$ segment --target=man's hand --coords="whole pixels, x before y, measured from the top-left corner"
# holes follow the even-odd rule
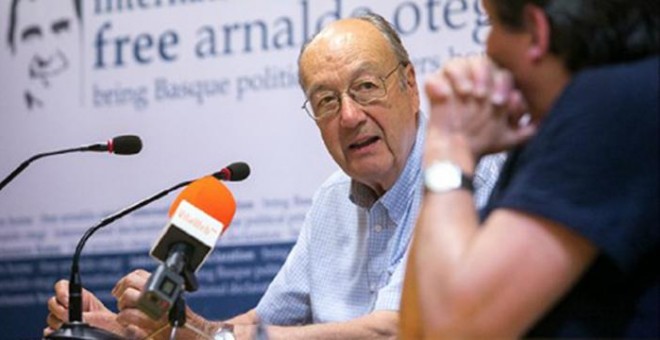
[[[167,315],[159,320],[153,320],[137,308],[137,302],[151,273],[144,270],[135,270],[118,281],[112,291],[112,295],[117,299],[118,315],[111,311],[93,294],[87,290],[83,290],[83,321],[95,327],[109,331],[128,339],[143,339],[147,337],[156,335],[156,339],[169,339],[171,328],[168,324]],[[48,302],[49,314],[47,318],[48,327],[44,328],[44,336],[50,334],[68,320],[68,306],[69,300],[68,296],[69,282],[64,279],[55,284],[55,296],[51,297]],[[215,331],[222,323],[209,322],[186,307],[186,326],[178,331],[177,338],[183,339],[206,338],[211,338]]]
[[[130,339],[134,333],[117,322],[117,315],[110,310],[93,294],[87,290],[83,289],[82,305],[83,315],[83,321],[95,327],[104,329]],[[47,326],[44,330],[43,334],[45,336],[60,328],[64,322],[68,321],[69,308],[69,282],[66,280],[60,280],[54,285],[55,295],[48,300],[49,314],[47,318]]]
[[[112,291],[112,295],[117,299],[117,304],[119,311],[116,320],[120,325],[132,331],[133,336],[137,335],[138,338],[155,337],[155,339],[169,339],[171,328],[169,324],[167,313],[160,320],[154,320],[138,309],[137,304],[145,285],[151,274],[143,270],[136,270],[121,279],[117,283]],[[209,321],[194,313],[190,308],[186,307],[186,324],[184,328],[177,329],[177,339],[211,338],[220,324]]]
[[[116,319],[119,324],[127,328],[132,327],[140,334],[142,338],[149,336],[167,326],[168,321],[166,313],[160,320],[153,320],[137,308],[137,303],[145,285],[151,274],[144,270],[138,269],[125,276],[117,282],[111,293],[117,300],[117,307],[119,311]],[[163,330],[158,334],[164,336],[166,332]]]

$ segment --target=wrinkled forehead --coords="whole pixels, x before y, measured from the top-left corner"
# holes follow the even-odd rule
[[[384,35],[370,23],[356,19],[344,19],[328,26],[315,37],[307,46],[300,58],[300,68],[303,86],[308,89],[311,79],[324,72],[334,73],[338,76],[347,76],[360,72],[374,72],[395,62],[394,54]]]
[[[16,10],[17,25],[21,26],[34,25],[42,26],[43,25],[50,25],[53,21],[67,19],[72,21],[77,19],[73,0],[19,0]]]

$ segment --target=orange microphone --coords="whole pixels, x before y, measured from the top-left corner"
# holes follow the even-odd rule
[[[180,296],[183,289],[187,291],[196,291],[198,286],[195,274],[211,252],[221,234],[227,229],[235,213],[236,205],[233,195],[222,182],[212,176],[207,176],[193,182],[182,191],[172,204],[169,211],[170,220],[150,252],[151,256],[162,262],[149,279],[138,301],[138,308],[153,319],[158,320],[169,311]]]

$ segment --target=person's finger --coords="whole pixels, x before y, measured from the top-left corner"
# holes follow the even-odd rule
[[[436,74],[428,78],[425,84],[425,91],[430,102],[434,103],[443,102],[449,98],[454,95],[452,87],[447,78],[440,74]]]
[[[530,123],[528,124],[520,127],[517,131],[515,138],[512,142],[513,145],[518,145],[528,140],[535,135],[538,127],[538,125],[534,123]]]
[[[520,128],[519,135],[519,137],[521,141],[525,141],[532,137],[534,135],[535,135],[538,129],[538,125],[537,122],[531,121],[529,123],[524,126]]]
[[[125,285],[125,281],[127,277],[128,276],[124,276],[117,282],[111,291],[111,295],[116,298],[117,298],[122,294],[125,289],[124,287]]]
[[[140,277],[146,280],[147,279],[151,276],[151,272],[147,271],[143,269],[137,269],[132,272],[132,273],[138,277]]]
[[[111,293],[115,298],[119,298],[123,293],[127,289],[132,288],[137,289],[141,291],[146,283],[150,275],[151,274],[143,270],[135,270],[118,281]]]
[[[117,298],[117,307],[120,311],[125,309],[132,308],[136,308],[138,299],[140,298],[141,291],[133,288],[129,288],[124,291],[122,295]]]
[[[44,338],[49,335],[56,330],[50,327],[45,327],[43,330],[42,335]]]
[[[52,330],[58,329],[60,328],[64,321],[51,313],[49,313],[47,317],[46,322],[49,328],[54,329]]]
[[[68,318],[68,310],[69,309],[64,306],[57,300],[55,296],[52,297],[48,299],[47,305],[49,312],[54,315],[63,320],[67,320]]]
[[[522,94],[519,90],[514,90],[510,93],[507,104],[509,110],[518,114],[523,114],[528,111],[527,104]]]
[[[509,126],[516,127],[524,123],[524,118],[528,113],[527,106],[520,91],[515,90],[510,94],[506,104],[506,109],[509,114]]]
[[[120,324],[125,327],[135,326],[139,328],[148,332],[159,328],[166,323],[167,323],[166,316],[164,316],[159,320],[154,320],[149,317],[145,314],[139,310],[135,308],[128,308],[120,311],[117,317],[116,321]]]
[[[478,98],[485,98],[490,91],[492,86],[493,70],[493,66],[489,59],[482,57],[470,57],[467,62],[472,77],[472,81],[474,89],[473,94]]]
[[[471,95],[474,89],[473,78],[469,65],[466,59],[462,58],[457,58],[448,62],[443,69],[443,74],[449,81],[454,92],[461,96]]]
[[[68,295],[69,287],[69,282],[66,280],[59,280],[54,284],[55,298],[56,298],[58,303],[67,308],[68,308],[69,302],[69,293]]]
[[[538,127],[538,121],[529,120],[526,124],[521,124],[509,130],[509,133],[505,134],[504,141],[505,145],[512,146],[519,145],[523,143],[532,137],[533,137],[536,132]]]
[[[493,105],[500,106],[505,105],[508,99],[510,94],[513,90],[513,79],[510,73],[506,71],[502,70],[496,70],[493,75],[493,85],[491,95],[491,101]]]
[[[125,332],[124,337],[127,339],[145,339],[150,336],[154,332],[148,332],[145,330],[140,328],[140,327],[133,325],[128,325]]]

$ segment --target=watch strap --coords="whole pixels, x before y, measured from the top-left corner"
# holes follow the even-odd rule
[[[469,190],[470,192],[474,192],[474,189],[473,178],[470,176],[461,171],[461,179],[460,188],[463,189]]]

